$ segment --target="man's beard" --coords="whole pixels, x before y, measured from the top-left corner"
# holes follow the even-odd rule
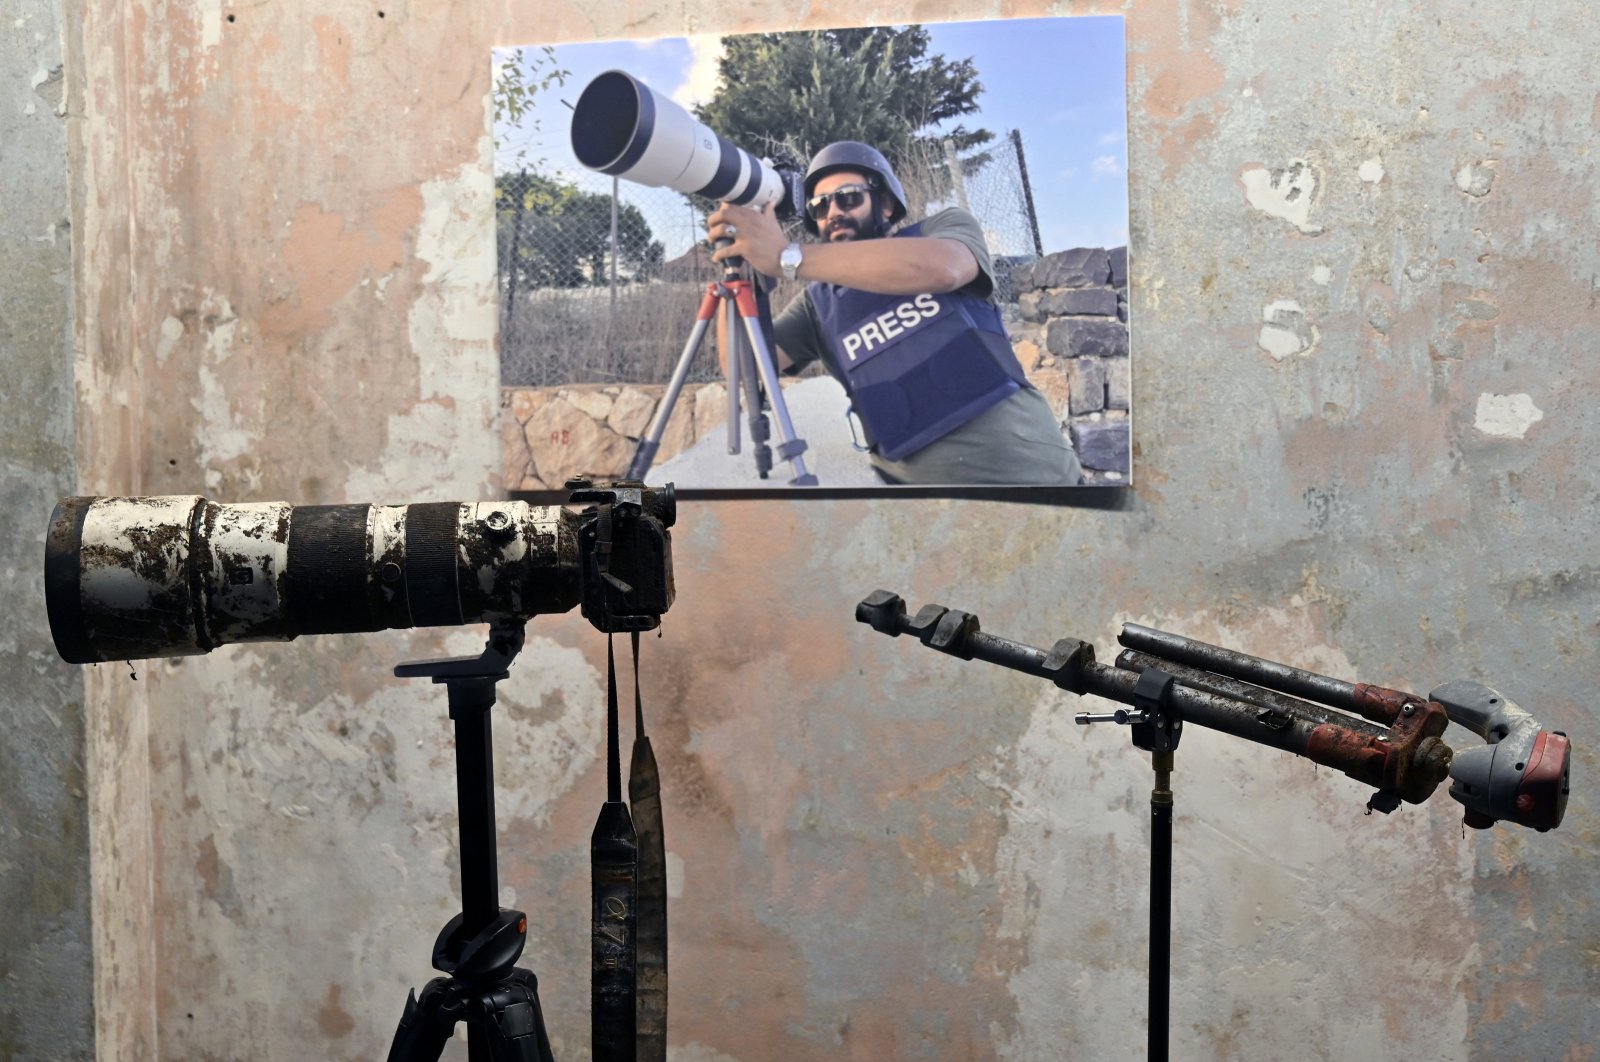
[[[864,224],[858,223],[855,218],[847,215],[841,215],[828,224],[825,235],[831,243],[836,232],[848,232],[853,234],[848,239],[862,239],[882,237],[885,232],[885,227],[878,204],[878,199],[876,193],[869,193],[868,202],[868,221]]]
[[[858,224],[854,218],[841,216],[829,223],[826,235],[831,242],[836,233],[847,232],[852,234],[848,239],[863,239],[881,237],[885,228],[880,218],[875,215],[870,217],[866,225]]]

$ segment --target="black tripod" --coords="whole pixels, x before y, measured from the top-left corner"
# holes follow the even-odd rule
[[[1169,1042],[1173,795],[1170,785],[1175,750],[1181,738],[1182,724],[1171,696],[1175,677],[1153,667],[1141,672],[1132,689],[1133,712],[1123,709],[1104,714],[1079,713],[1075,718],[1076,723],[1112,722],[1130,726],[1133,746],[1151,752],[1155,777],[1151,797],[1151,825],[1147,1056],[1150,1062],[1163,1062],[1168,1058]]]
[[[447,686],[449,710],[455,732],[463,912],[449,922],[436,939],[431,964],[445,975],[431,980],[419,995],[411,992],[389,1053],[389,1062],[439,1059],[458,1022],[467,1022],[469,1057],[473,1062],[554,1062],[532,972],[514,966],[525,945],[527,918],[523,912],[499,908],[494,813],[492,744],[489,711],[496,699],[495,685],[504,678],[524,639],[523,623],[519,620],[494,622],[482,655],[403,664],[394,668],[397,678],[430,678]]]
[[[744,275],[743,259],[733,258],[724,261],[724,277],[710,282],[698,310],[695,322],[658,409],[636,449],[626,478],[643,481],[658,451],[662,437],[705,334],[720,308],[723,314],[724,332],[731,349],[727,352],[728,415],[727,420],[728,454],[740,453],[740,417],[742,388],[758,477],[766,479],[773,463],[766,409],[772,409],[781,441],[776,449],[779,458],[789,461],[794,475],[788,483],[798,486],[816,486],[817,476],[808,472],[802,455],[808,446],[797,434],[781,391],[774,355],[768,339],[770,320],[765,304],[765,292]],[[719,240],[718,247],[731,241]]]

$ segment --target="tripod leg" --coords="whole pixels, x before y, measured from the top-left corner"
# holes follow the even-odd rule
[[[818,485],[816,476],[808,472],[802,455],[807,445],[796,433],[780,387],[775,361],[763,335],[754,300],[747,287],[740,294],[740,311],[745,326],[744,331],[751,348],[754,361],[776,420],[781,443],[777,448],[779,456],[790,462],[794,477],[789,481],[791,485]]]
[[[726,425],[728,454],[735,455],[741,452],[740,419],[740,400],[741,376],[745,367],[744,331],[738,327],[735,303],[730,299],[724,301],[724,326],[722,334],[726,339],[730,348],[725,354],[725,372],[728,391]]]
[[[768,479],[773,464],[772,451],[770,445],[770,427],[766,411],[767,406],[764,397],[753,349],[741,329],[740,357],[743,364],[742,375],[744,398],[754,458],[758,475],[761,479]]]
[[[436,1062],[440,1057],[454,1030],[455,1019],[445,1020],[438,1009],[445,996],[439,983],[445,979],[436,979],[424,988],[420,1003],[415,991],[410,993],[387,1058],[389,1062]]]
[[[1174,753],[1170,751],[1153,752],[1156,780],[1151,797],[1152,846],[1151,851],[1151,897],[1150,901],[1148,1059],[1152,1062],[1167,1062],[1169,1045],[1172,836],[1173,794],[1169,785]]]
[[[554,1062],[537,993],[537,980],[530,971],[517,968],[486,1002],[485,1011],[476,1016],[472,1032],[480,1035],[481,1047],[474,1046],[469,1059],[473,1062],[525,1062]]]
[[[697,312],[695,323],[657,410],[637,447],[626,478],[643,481],[659,449],[661,439],[706,331],[720,300],[716,285],[712,284],[708,288]]]

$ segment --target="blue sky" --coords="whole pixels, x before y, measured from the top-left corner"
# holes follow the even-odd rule
[[[1115,246],[1127,243],[1127,169],[1124,21],[1115,15],[922,24],[931,36],[930,52],[954,60],[972,58],[983,87],[979,112],[961,119],[968,127],[986,127],[1001,137],[1012,128],[1020,129],[1045,251],[1081,246]],[[564,84],[536,97],[536,105],[520,129],[496,129],[496,168],[512,168],[517,153],[595,191],[610,191],[610,179],[582,170],[567,144],[570,108],[592,78],[608,69],[624,69],[660,93],[688,106],[714,92],[719,37],[562,44],[554,49],[559,65],[572,72]],[[693,238],[687,221],[674,211],[671,219],[650,217],[671,258]],[[652,215],[661,209],[662,195],[639,195],[624,180],[621,194]],[[516,49],[496,49],[496,70]]]

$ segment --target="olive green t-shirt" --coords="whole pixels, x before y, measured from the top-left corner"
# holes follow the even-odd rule
[[[898,460],[888,460],[873,452],[868,458],[891,482],[922,485],[1076,485],[1082,476],[1079,462],[1046,398],[1037,390],[1026,386],[940,439]],[[772,323],[777,344],[792,362],[794,372],[819,359],[835,378],[842,380],[807,289],[790,302]],[[978,263],[978,276],[963,290],[984,299],[994,290],[992,259],[977,220],[965,210],[950,208],[932,215],[922,223],[920,236],[957,240],[970,249]]]

